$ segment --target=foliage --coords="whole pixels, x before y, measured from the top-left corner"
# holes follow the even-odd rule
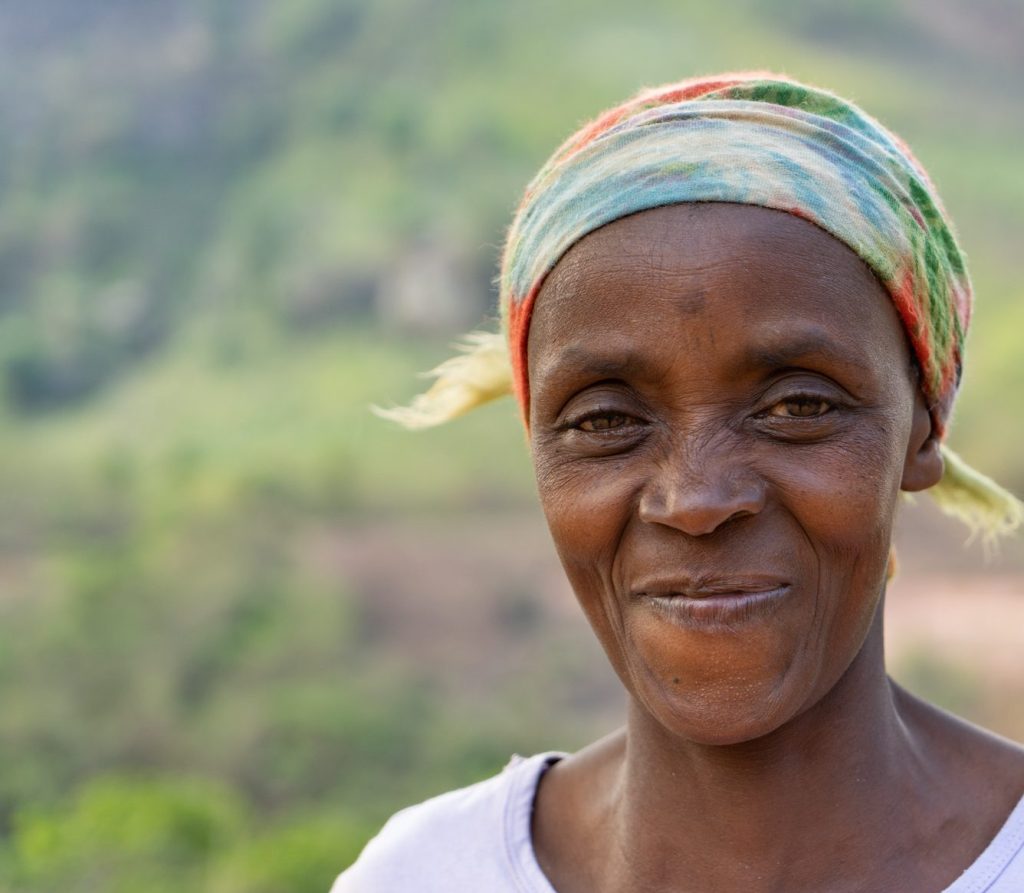
[[[183,344],[232,356],[273,330],[286,337],[384,312],[379,301],[394,274],[427,241],[464,271],[458,298],[470,323],[489,307],[497,243],[520,188],[547,152],[582,118],[639,85],[717,68],[773,66],[832,86],[856,99],[908,137],[937,180],[958,222],[980,286],[985,332],[1000,332],[1015,303],[1023,183],[1012,147],[1021,143],[1021,63],[1013,37],[1024,29],[1024,12],[1003,0],[986,0],[974,16],[951,0],[837,6],[816,0],[746,0],[725,6],[653,2],[640,23],[607,3],[563,5],[436,3],[425,0],[250,2],[243,0],[201,0],[168,6],[99,0],[50,0],[5,10],[0,92],[18,126],[0,132],[5,202],[0,218],[0,373],[11,409],[23,413],[78,403],[136,370],[151,354]],[[1013,438],[990,439],[980,410],[961,436],[999,471],[1014,467]],[[987,369],[968,379],[968,402],[983,407],[999,382]],[[424,300],[441,300],[423,283]],[[206,332],[205,348],[192,338]]]
[[[238,834],[242,815],[230,792],[194,782],[107,778],[90,780],[65,809],[29,809],[18,815],[11,837],[11,871],[15,887],[58,890],[101,890],[119,893],[161,893],[182,888],[201,889],[212,864]]]
[[[242,803],[237,792],[222,784],[195,779],[112,776],[88,780],[67,803],[48,809],[28,808],[15,820],[2,870],[10,890],[102,891],[106,893],[170,893],[181,889],[209,893],[292,893],[296,891],[326,891],[340,867],[354,858],[370,833],[369,827],[341,814],[298,816],[255,832],[256,812]]]
[[[373,419],[367,405],[408,399],[418,371],[444,358],[449,337],[489,313],[497,248],[509,211],[534,168],[575,123],[640,85],[718,68],[781,67],[853,96],[909,138],[937,179],[963,234],[983,299],[957,438],[967,457],[1019,484],[1024,414],[991,410],[1024,385],[1018,347],[1024,183],[1019,174],[1021,58],[1014,10],[956,33],[956,3],[865,4],[844,11],[816,0],[740,0],[732,5],[651,1],[640,18],[607,0],[504,4],[413,0],[189,0],[177,4],[119,0],[40,0],[0,11],[0,160],[0,700],[0,888],[14,892],[259,893],[323,891],[388,815],[402,805],[497,771],[511,752],[582,743],[590,714],[533,698],[579,671],[571,650],[540,636],[546,623],[515,580],[493,580],[502,644],[522,648],[513,670],[483,681],[446,673],[413,648],[382,649],[383,599],[337,565],[338,539],[368,520],[401,513],[442,525],[445,515],[530,505],[532,472],[513,406],[494,406],[443,431],[406,436]],[[973,691],[934,666],[911,668],[938,694],[969,702]],[[387,297],[408,280],[420,288],[418,316]],[[882,26],[907,52],[879,51],[872,37]]]

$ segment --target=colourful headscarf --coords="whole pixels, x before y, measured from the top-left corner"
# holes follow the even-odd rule
[[[816,223],[863,258],[891,296],[920,367],[922,388],[939,438],[945,434],[961,374],[963,347],[973,302],[970,281],[948,217],[927,174],[903,142],[858,107],[832,94],[770,73],[739,73],[686,81],[644,91],[584,126],[559,148],[530,183],[509,230],[502,261],[500,304],[506,336],[475,333],[463,354],[434,369],[439,381],[409,407],[384,413],[413,428],[444,422],[494,397],[513,390],[528,423],[529,403],[526,348],[532,308],[546,277],[573,244],[608,222],[654,207],[689,202],[724,202],[757,205],[790,213]],[[932,492],[945,509],[990,532],[1003,532],[1021,523],[1021,503],[943,447],[947,474]]]

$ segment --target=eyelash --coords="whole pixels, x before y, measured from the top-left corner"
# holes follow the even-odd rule
[[[791,420],[818,420],[840,408],[836,400],[818,393],[807,392],[788,395],[776,401],[762,413],[762,417]],[[801,405],[816,404],[825,406],[825,411],[804,416],[775,414],[771,411],[779,406],[784,406],[788,404],[794,404]]]
[[[638,421],[635,417],[626,412],[608,408],[598,408],[578,417],[569,419],[564,426],[566,430],[576,430],[586,434],[599,434],[603,432],[618,432],[625,428],[629,428]],[[582,427],[586,423],[602,418],[606,419],[620,418],[626,420],[624,424],[602,429],[588,431]]]
[[[788,395],[776,401],[758,415],[765,420],[780,422],[796,422],[800,423],[818,421],[841,408],[835,400],[817,393],[805,392]],[[576,430],[585,434],[596,435],[611,432],[621,432],[634,426],[640,420],[626,412],[609,408],[597,408],[581,416],[569,419],[564,426],[564,430]],[[823,411],[809,415],[789,415],[772,412],[773,408],[787,404],[817,404],[825,407]],[[591,430],[583,428],[584,424],[600,419],[614,419],[619,418],[625,420],[622,424]]]

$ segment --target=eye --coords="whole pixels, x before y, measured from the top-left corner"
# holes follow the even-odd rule
[[[621,387],[604,387],[579,393],[562,408],[560,417],[550,431],[558,449],[564,451],[563,455],[584,459],[603,457],[627,453],[644,441],[650,430],[650,412],[640,400]]]
[[[768,414],[777,418],[815,418],[826,414],[836,407],[831,401],[816,395],[793,395],[777,402],[768,410]]]
[[[614,430],[627,426],[634,421],[631,417],[623,413],[612,411],[602,411],[588,415],[572,424],[577,429],[588,433]]]
[[[843,430],[843,423],[851,421],[850,401],[828,389],[801,391],[791,385],[789,389],[777,389],[775,394],[765,396],[762,410],[756,413],[752,420],[758,430],[774,440],[792,443],[813,443],[831,438]]]

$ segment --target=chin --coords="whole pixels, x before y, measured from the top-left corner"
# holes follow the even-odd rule
[[[636,602],[626,614],[613,648],[608,650],[631,697],[641,712],[678,740],[707,745],[737,745],[771,736],[826,697],[862,653],[878,612],[883,584],[875,586],[863,579],[843,577],[840,592],[861,594],[857,598],[794,582],[791,590],[758,606],[758,610],[720,623],[717,617],[694,616]],[[883,580],[884,565],[879,564],[878,577]]]
[[[684,715],[677,712],[661,717],[655,717],[675,738],[694,744],[720,747],[741,745],[763,739],[782,728],[794,715],[789,713],[766,712],[758,705],[749,705],[747,712],[737,705],[726,710],[720,707],[707,711],[690,711]]]
[[[727,686],[685,691],[647,690],[634,697],[643,711],[675,738],[692,743],[711,746],[737,745],[761,739],[777,731],[801,712],[806,700],[796,688],[783,679],[778,685],[767,690],[762,686]]]
[[[752,740],[775,731],[802,710],[812,698],[821,662],[814,650],[807,650],[808,631],[799,611],[752,623],[732,632],[716,629],[685,629],[651,611],[637,611],[629,624],[620,675],[635,702],[663,728],[682,739],[709,744],[731,744]]]

